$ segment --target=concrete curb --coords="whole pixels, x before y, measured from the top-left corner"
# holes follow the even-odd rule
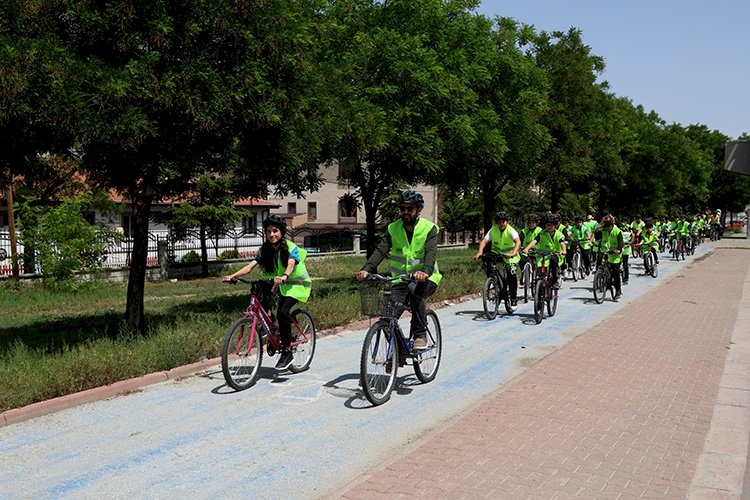
[[[205,371],[221,364],[221,358],[217,357],[178,367],[165,371],[157,372],[130,379],[117,382],[106,386],[98,387],[9,410],[0,413],[0,428],[81,405],[114,397],[137,391],[147,386],[172,380],[179,380]],[[373,319],[366,319],[318,331],[318,338],[334,335],[344,331],[368,328],[373,323]],[[458,298],[430,304],[430,307],[437,309],[476,298],[482,294],[470,294]]]

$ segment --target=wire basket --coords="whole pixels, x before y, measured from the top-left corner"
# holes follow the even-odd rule
[[[393,315],[393,306],[390,299],[392,286],[390,281],[383,281],[367,280],[360,282],[359,287],[362,314],[367,316],[388,317]]]

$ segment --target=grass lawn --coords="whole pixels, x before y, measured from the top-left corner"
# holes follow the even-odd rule
[[[74,292],[55,291],[36,285],[12,286],[7,282],[0,286],[0,412],[9,409],[142,375],[218,356],[226,329],[244,310],[247,304],[247,289],[243,286],[231,286],[216,278],[168,282],[147,282],[145,290],[145,305],[148,331],[144,336],[130,334],[121,326],[126,300],[127,283],[91,283]],[[308,259],[307,268],[314,280],[312,297],[304,307],[311,311],[319,330],[362,319],[354,274],[364,262],[364,257],[344,256],[327,258]],[[440,250],[438,258],[444,278],[432,301],[439,301],[480,291],[485,276],[471,259],[474,249]],[[259,276],[255,271],[250,278]]]

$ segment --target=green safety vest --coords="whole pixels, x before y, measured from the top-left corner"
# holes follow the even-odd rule
[[[542,230],[541,226],[537,226],[533,231],[530,231],[530,228],[526,227],[522,232],[524,236],[522,242],[522,247],[525,247],[533,241]]]
[[[536,248],[557,253],[561,253],[562,249],[561,242],[564,241],[564,236],[558,228],[551,236],[548,231],[545,230],[540,233],[539,240],[536,245]],[[539,257],[536,261],[540,264],[543,257]]]
[[[632,255],[632,247],[630,242],[632,233],[627,229],[621,228],[623,235],[623,244],[622,255],[626,256]]]
[[[310,296],[312,281],[306,269],[304,262],[307,252],[303,249],[299,249],[291,240],[285,240],[290,254],[297,247],[300,260],[295,266],[293,271],[283,284],[279,285],[280,295],[292,297],[302,302],[307,302]],[[270,273],[266,272],[264,267],[261,276],[265,279],[272,279],[285,273],[287,262],[281,262],[280,256],[280,252],[276,252],[275,259],[276,259],[274,272]]]
[[[601,242],[603,246],[602,251],[606,251],[618,248],[617,247],[617,235],[623,232],[615,225],[611,231],[608,231],[602,228],[602,237]],[[622,258],[622,254],[609,254],[607,255],[609,263],[617,264],[621,262]]]
[[[515,241],[512,239],[511,234],[512,227],[507,223],[505,230],[501,232],[497,224],[494,224],[490,230],[492,247],[492,252],[496,254],[507,254],[512,253],[515,247]],[[516,263],[520,261],[520,256],[517,255],[511,258],[505,258],[504,261],[508,263]]]
[[[391,273],[393,277],[403,274],[408,274],[424,270],[425,242],[429,233],[433,227],[439,230],[435,224],[425,218],[420,218],[414,228],[411,243],[409,243],[403,223],[401,219],[389,224],[388,229],[392,244],[390,260]],[[429,280],[438,285],[442,278],[436,260],[434,268]]]
[[[590,249],[590,243],[587,236],[586,237],[586,232],[590,232],[588,228],[582,225],[581,229],[576,226],[573,227],[573,238],[580,244],[582,249],[586,249],[586,250]]]
[[[643,232],[642,235],[642,243],[645,247],[650,248],[655,248],[658,252],[659,246],[658,241],[657,241],[655,231],[650,234]]]

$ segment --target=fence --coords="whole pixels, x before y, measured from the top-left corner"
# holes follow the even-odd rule
[[[312,253],[349,252],[359,253],[364,246],[364,231],[343,228],[325,227],[314,230],[305,227],[288,231],[288,237]],[[167,242],[169,261],[180,263],[188,252],[194,252],[200,256],[200,234],[193,230],[179,239],[173,237],[169,230],[152,230],[148,234],[147,266],[158,266],[158,250],[159,242]],[[234,250],[242,258],[255,256],[263,241],[262,231],[232,230],[217,238],[207,239],[208,260],[215,261],[225,250]],[[130,267],[133,247],[133,238],[125,238],[118,242],[110,244],[106,250],[103,265],[105,269],[120,269]],[[8,232],[0,231],[0,276],[8,276],[12,275],[10,236]],[[447,246],[467,244],[468,240],[466,232],[441,231],[441,243]],[[19,273],[29,275],[41,275],[38,265],[32,270],[24,269],[24,245],[20,236],[17,242]]]

